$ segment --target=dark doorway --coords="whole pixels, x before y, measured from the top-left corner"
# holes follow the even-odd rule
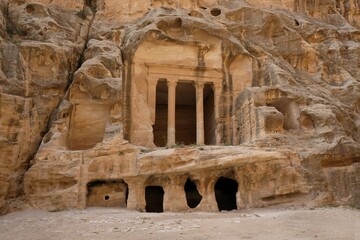
[[[196,97],[195,88],[192,82],[178,82],[176,89],[176,110],[175,119],[176,139],[176,143],[188,145],[196,143]]]
[[[163,208],[164,192],[162,187],[160,186],[149,186],[145,188],[145,192],[146,208],[146,212],[163,212]]]
[[[120,180],[118,181],[94,181],[87,184],[87,206],[115,207],[127,207],[127,198],[128,186],[124,181]]]
[[[192,82],[178,82],[176,86],[175,126],[175,140],[177,144],[191,145],[196,143],[196,91]],[[166,80],[162,79],[158,81],[156,88],[156,98],[155,121],[153,126],[154,144],[159,147],[164,147],[167,143],[168,98],[168,88]],[[216,145],[216,140],[215,134],[216,130],[216,124],[214,110],[214,92],[212,88],[212,84],[205,84],[203,92],[204,100],[204,122],[205,144],[208,145]]]
[[[214,92],[211,86],[211,84],[205,84],[204,89],[204,125],[205,141],[205,145],[215,145],[216,143],[216,136],[215,134],[216,130],[216,126],[214,100]]]
[[[163,147],[166,146],[167,142],[167,132],[168,98],[168,89],[166,81],[160,81],[157,83],[156,90],[156,102],[155,119],[155,123],[153,127],[154,140],[154,144],[159,147]]]
[[[238,183],[234,180],[229,178],[221,177],[220,177],[216,183],[215,186],[215,195],[219,210],[220,211],[225,210],[229,211],[232,210],[237,209],[236,198],[236,194],[238,190]]]
[[[199,192],[195,183],[189,179],[187,179],[184,189],[186,194],[187,204],[190,208],[194,208],[198,206],[200,203],[202,199],[202,197]]]

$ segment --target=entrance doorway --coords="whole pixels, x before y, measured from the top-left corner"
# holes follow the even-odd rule
[[[187,179],[184,189],[186,194],[187,205],[191,208],[196,208],[200,203],[202,199],[202,197],[199,192],[195,183],[189,179]]]
[[[176,110],[175,121],[176,143],[188,145],[195,144],[196,142],[196,97],[195,88],[192,82],[178,82],[176,89]]]
[[[167,128],[168,106],[168,89],[167,84],[165,80],[161,80],[163,81],[158,81],[156,88],[156,100],[155,119],[155,123],[153,126],[154,144],[158,147],[162,147],[166,146],[167,142]]]
[[[215,145],[216,143],[216,134],[215,136],[216,128],[215,112],[214,93],[211,84],[205,84],[204,87],[204,95],[203,93],[204,99],[204,123],[205,145]]]
[[[128,191],[128,187],[125,182],[120,180],[121,181],[97,181],[91,182],[87,184],[87,206],[113,207],[126,207],[127,203]]]
[[[161,186],[148,186],[145,188],[146,212],[163,212],[164,191]]]
[[[220,177],[216,183],[215,186],[215,195],[219,211],[226,210],[228,211],[237,209],[236,198],[236,194],[238,190],[238,183],[234,180],[229,178],[221,177]]]
[[[179,81],[176,86],[175,111],[175,143],[187,145],[196,144],[196,135],[197,131],[196,126],[197,119],[196,118],[196,90],[193,81]],[[168,87],[165,79],[161,79],[157,82],[156,91],[156,98],[155,121],[153,126],[154,144],[158,147],[163,147],[167,145],[168,103]],[[214,92],[212,88],[212,84],[204,84],[203,94],[204,138],[206,145],[216,145],[216,138],[215,134],[216,130]]]

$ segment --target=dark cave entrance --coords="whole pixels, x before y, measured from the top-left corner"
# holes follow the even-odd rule
[[[148,186],[145,188],[146,212],[155,212],[160,213],[158,212],[163,212],[164,191],[161,186]]]
[[[226,210],[228,211],[237,209],[236,198],[236,194],[238,190],[238,183],[234,180],[229,178],[221,177],[220,177],[216,183],[215,186],[215,195],[218,206],[219,211]]]
[[[192,181],[189,179],[187,179],[184,188],[186,195],[187,205],[191,208],[196,208],[200,203],[202,199],[202,197],[197,188],[196,184]]]
[[[127,207],[128,189],[128,185],[124,181],[120,180],[113,180],[107,181],[97,180],[87,184],[87,206],[113,207]]]

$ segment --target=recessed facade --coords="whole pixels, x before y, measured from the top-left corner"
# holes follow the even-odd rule
[[[240,54],[234,58],[241,61],[235,61],[224,69],[224,60],[221,48],[221,39],[204,35],[198,37],[204,42],[200,44],[189,43],[179,44],[168,41],[159,41],[150,36],[140,45],[134,55],[134,59],[128,69],[131,73],[125,75],[127,83],[133,94],[125,100],[130,101],[127,112],[130,120],[125,126],[125,136],[129,138],[131,143],[144,146],[157,147],[180,145],[208,145],[231,144],[234,140],[230,133],[231,113],[227,101],[233,101],[233,92],[238,92],[251,83],[252,77],[251,64],[252,60],[248,56]],[[238,71],[239,64],[246,71]]]

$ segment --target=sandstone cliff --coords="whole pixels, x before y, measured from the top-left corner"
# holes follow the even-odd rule
[[[116,199],[131,209],[146,210],[146,187],[161,186],[164,190],[164,210],[187,210],[185,185],[188,179],[195,183],[202,198],[196,208],[202,210],[217,210],[216,187],[219,176],[237,181],[236,208],[261,207],[276,204],[336,204],[359,205],[360,198],[360,2],[356,0],[303,1],[299,0],[254,0],[242,1],[220,0],[155,0],[139,1],[93,0],[77,1],[55,0],[8,0],[0,3],[0,204],[1,213],[28,206],[50,210],[55,210],[96,205],[111,206],[112,194],[122,192]],[[176,138],[177,145],[162,147],[169,143],[170,86],[175,81]]]

